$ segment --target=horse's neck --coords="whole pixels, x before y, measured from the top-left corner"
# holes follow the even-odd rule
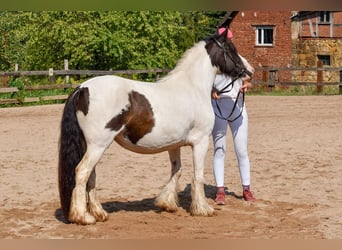
[[[160,81],[167,81],[173,79],[187,79],[191,80],[185,84],[187,84],[193,84],[195,88],[199,89],[203,89],[205,91],[210,91],[213,83],[216,72],[216,68],[213,67],[211,63],[210,58],[205,48],[205,42],[200,42],[195,44],[192,48],[185,52],[183,56],[178,62],[175,68],[163,79]],[[186,83],[183,81],[178,81],[179,84],[184,84]]]

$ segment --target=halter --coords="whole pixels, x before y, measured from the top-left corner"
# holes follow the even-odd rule
[[[227,49],[223,46],[224,45],[215,38],[212,38],[213,40],[218,46],[219,47],[223,50],[224,54],[225,63],[227,60],[227,55],[234,64],[236,68],[237,66],[237,65],[236,61],[232,58],[230,54],[228,54]],[[248,70],[244,67],[243,68],[236,79],[234,81],[239,78],[244,74],[246,74],[251,77],[252,77],[253,73]]]
[[[245,92],[242,93],[242,107],[240,112],[238,116],[233,119],[230,119],[236,108],[239,98],[241,91],[239,91],[235,100],[233,108],[229,115],[226,117],[223,116],[220,108],[217,102],[217,100],[215,100],[215,104],[219,113],[220,114],[214,114],[220,119],[225,120],[229,122],[233,122],[239,118],[242,114],[244,106],[245,100]],[[227,93],[231,91],[233,89],[235,81],[241,77],[242,75],[246,74],[251,77],[252,73],[249,71],[244,67],[243,67],[240,73],[229,83],[222,89],[220,90],[216,90],[218,94]],[[228,54],[226,49],[221,42],[220,43],[217,39],[213,38],[214,42],[223,50],[225,62],[227,61],[227,55],[234,64],[236,68],[238,66],[237,65],[236,61],[232,58],[230,54]],[[227,88],[231,87],[230,88],[230,89]]]

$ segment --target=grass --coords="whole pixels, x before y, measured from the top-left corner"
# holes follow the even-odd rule
[[[269,88],[267,86],[261,85],[254,85],[252,89],[249,90],[249,94],[252,95],[278,96],[299,96],[322,95],[337,95],[341,94],[339,88],[339,86],[331,85],[327,85],[323,86],[321,93],[318,93],[317,88],[318,87],[314,85],[310,85],[302,86],[304,85],[292,86],[284,86],[276,85],[275,87]]]

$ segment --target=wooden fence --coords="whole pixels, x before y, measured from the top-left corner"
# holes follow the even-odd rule
[[[0,77],[1,81],[0,88],[0,104],[16,104],[34,102],[47,101],[64,100],[69,96],[64,94],[48,96],[17,98],[2,98],[1,93],[19,93],[23,91],[69,89],[77,88],[78,84],[69,84],[69,76],[75,75],[82,76],[117,75],[124,75],[128,77],[131,77],[136,74],[147,74],[151,73],[156,74],[156,78],[159,78],[160,74],[164,74],[170,71],[169,69],[128,70],[111,70],[107,71],[99,70],[56,70],[51,69],[43,71],[28,71],[0,72]],[[256,74],[259,74],[259,77],[253,80],[253,84],[266,86],[270,91],[277,85],[286,86],[290,86],[313,85],[317,86],[317,94],[321,93],[324,85],[335,85],[339,86],[339,93],[342,94],[342,68],[324,67],[320,64],[315,67],[299,67],[277,68],[256,68]],[[32,76],[46,76],[51,84],[45,84],[34,86],[25,86],[19,89],[16,87],[8,87],[8,77],[21,77],[23,76],[29,77]],[[301,72],[305,75],[303,72],[314,72],[315,81],[290,81],[294,74],[293,72]],[[323,73],[328,71],[329,72],[334,72],[336,76],[339,74],[336,81],[324,81]],[[54,84],[52,83],[55,76],[65,76],[65,84]],[[279,76],[281,72],[289,72],[290,80],[282,80]]]
[[[56,70],[51,69],[44,71],[26,71],[0,72],[0,77],[1,81],[0,88],[0,93],[12,93],[10,94],[19,93],[25,91],[45,90],[72,89],[76,88],[80,84],[69,84],[69,76],[75,75],[89,77],[93,76],[108,75],[124,75],[130,78],[137,74],[156,74],[156,78],[159,78],[160,74],[164,74],[170,71],[166,69],[157,69],[135,70],[107,70],[109,71],[101,70]],[[45,84],[33,86],[24,86],[23,88],[13,87],[8,87],[8,77],[24,77],[41,76],[46,76],[50,84]],[[14,104],[35,102],[46,101],[50,101],[63,100],[67,99],[68,95],[61,94],[59,95],[55,95],[35,97],[24,97],[23,99],[17,98],[1,98],[0,94],[0,104]],[[57,84],[53,83],[56,76],[65,76],[65,84]]]
[[[257,68],[256,72],[262,73],[261,80],[257,80],[252,83],[257,84],[262,84],[266,85],[271,88],[277,85],[288,86],[317,85],[317,92],[321,93],[324,85],[335,85],[339,86],[339,90],[341,95],[342,87],[342,67],[323,67],[322,62],[318,60],[317,67],[290,67],[274,68],[270,67],[262,68]],[[287,78],[281,80],[280,74],[284,74],[285,72],[289,72]],[[326,80],[323,74],[329,72],[329,76],[330,80]],[[309,81],[307,75],[310,71],[311,75]],[[303,79],[301,81],[297,79]]]

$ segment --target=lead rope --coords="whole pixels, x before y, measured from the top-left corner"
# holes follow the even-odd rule
[[[218,115],[216,112],[214,112],[216,117],[217,117],[220,119],[225,120],[229,122],[233,122],[239,118],[242,114],[244,108],[245,98],[245,92],[242,92],[242,107],[240,112],[238,116],[233,119],[230,119],[234,112],[237,106],[238,101],[241,93],[241,91],[239,91],[237,95],[236,99],[234,103],[232,111],[230,113],[227,117],[224,117],[216,99],[215,100],[215,104],[219,113]],[[233,79],[233,80],[222,89],[219,92],[218,90],[218,94],[227,93],[231,91],[233,89],[235,81],[241,76],[239,76]],[[231,87],[228,91],[227,89],[230,85]]]
[[[214,112],[216,117],[218,117],[220,119],[225,120],[229,122],[233,122],[239,118],[242,115],[244,107],[245,98],[245,94],[243,91],[242,96],[242,107],[240,112],[238,116],[233,119],[230,119],[234,112],[237,106],[238,101],[241,93],[241,91],[239,91],[235,101],[234,104],[233,108],[230,114],[226,117],[224,117],[220,108],[218,104],[217,100],[215,100],[215,104],[219,113],[218,115],[216,112]]]

